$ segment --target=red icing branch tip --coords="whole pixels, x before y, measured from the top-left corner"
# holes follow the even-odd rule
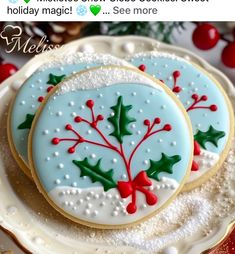
[[[53,88],[53,86],[49,86],[47,89],[48,94]]]
[[[147,204],[151,206],[156,204],[158,200],[157,196],[153,193],[149,192],[150,193],[146,194],[146,200]]]
[[[165,126],[164,124],[163,130],[167,131],[171,131],[172,130],[172,126],[170,124],[166,124]]]
[[[59,138],[53,138],[52,140],[52,144],[56,145],[59,144],[60,140]]]
[[[74,118],[74,121],[78,123],[82,121],[82,118],[78,116]]]
[[[181,75],[180,71],[177,70],[173,72],[174,85],[172,91],[176,93],[178,93],[183,89],[181,87],[177,85],[177,80],[180,76]]]
[[[155,118],[154,121],[155,124],[160,124],[161,120],[160,118]]]
[[[69,124],[68,123],[65,127],[66,130],[72,130],[72,126]]]
[[[173,72],[173,76],[176,80],[179,76],[180,77],[181,74],[180,71],[177,70]]]
[[[69,153],[71,154],[75,152],[75,148],[74,147],[70,147],[68,150]]]
[[[129,214],[132,214],[136,212],[137,208],[135,203],[129,203],[126,209]]]
[[[94,104],[94,101],[92,100],[87,100],[86,104],[88,108],[93,108]]]
[[[198,100],[198,95],[197,94],[193,94],[191,97],[193,98],[191,99]]]
[[[138,67],[139,69],[140,70],[144,72],[146,68],[147,67],[143,64],[142,64]]]
[[[204,94],[201,98],[202,101],[207,101],[208,97],[205,95]]]
[[[45,99],[43,98],[45,97],[41,96],[39,97],[38,98],[38,102],[41,102]]]
[[[210,106],[210,110],[213,111],[217,111],[217,106],[214,104]]]
[[[150,126],[150,122],[147,118],[145,121],[144,119],[144,125],[149,126]]]
[[[199,166],[197,162],[193,160],[192,167],[191,166],[191,171],[198,171],[199,170]]]
[[[103,115],[98,115],[97,117],[97,121],[101,121],[105,119],[104,118]]]

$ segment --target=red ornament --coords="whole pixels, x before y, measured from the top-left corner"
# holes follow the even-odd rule
[[[0,83],[1,83],[16,72],[18,69],[15,65],[8,63],[0,65]]]
[[[208,23],[203,23],[205,24],[198,25],[196,29],[194,31],[192,37],[193,42],[196,47],[202,50],[207,50],[211,49],[216,46],[220,38],[220,35],[217,29],[212,25]]]
[[[140,70],[144,72],[146,68],[147,67],[143,64],[142,64],[138,67],[139,69]]]
[[[193,160],[192,166],[191,169],[193,171],[198,171],[199,170],[199,166],[197,162]]]
[[[231,68],[235,68],[235,41],[230,43],[223,49],[222,54],[222,61],[226,66]]]
[[[200,146],[197,141],[194,140],[194,155],[200,155],[201,152],[200,147]]]

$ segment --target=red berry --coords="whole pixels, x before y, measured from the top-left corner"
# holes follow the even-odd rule
[[[212,25],[207,23],[203,23],[205,24],[198,25],[196,29],[194,31],[192,37],[193,42],[196,47],[202,50],[207,50],[211,49],[216,46],[220,38],[220,35],[217,29]]]
[[[145,120],[144,121],[144,125],[149,126],[150,125],[150,121],[147,119]]]
[[[197,94],[193,94],[191,97],[193,98],[191,99],[197,100],[198,99],[198,95]]]
[[[68,123],[65,127],[66,130],[72,130],[72,126],[69,124]]]
[[[230,43],[223,49],[222,54],[222,60],[225,66],[226,65],[227,67],[234,68],[235,68],[235,41]]]
[[[161,119],[159,118],[155,118],[154,121],[155,124],[159,124],[161,121]]]
[[[173,92],[178,93],[180,92],[182,88],[180,86],[176,86],[173,88]]]
[[[176,78],[180,77],[181,74],[180,71],[176,70],[178,71],[174,71],[173,73],[173,77]]]
[[[78,116],[74,118],[74,121],[78,123],[82,121],[82,118]]]
[[[217,107],[214,103],[213,105],[210,105],[210,110],[213,111],[217,111]]]
[[[198,163],[197,162],[193,160],[191,168],[191,171],[198,171],[199,167]]]
[[[38,101],[41,102],[45,99],[43,98],[45,97],[41,96],[39,98],[38,96]]]
[[[97,118],[98,121],[102,121],[104,119],[103,115],[98,115]]]
[[[130,214],[132,214],[136,212],[137,208],[135,204],[133,203],[129,203],[127,207],[126,208],[127,212]]]
[[[144,72],[146,68],[147,67],[143,64],[142,64],[138,67],[139,69],[140,70]]]
[[[75,152],[75,148],[74,147],[70,147],[68,150],[68,154],[69,152],[71,154]]]
[[[47,89],[48,94],[54,87],[53,86],[49,86]]]
[[[167,124],[162,128],[166,131],[171,131],[172,127],[170,124]]]
[[[86,103],[87,107],[92,108],[94,105],[94,101],[92,100],[88,100]]]
[[[201,98],[202,101],[207,101],[208,97],[205,95],[204,94]]]
[[[52,144],[56,145],[59,144],[60,140],[59,138],[53,138],[52,140]]]
[[[11,64],[4,64],[0,65],[0,83],[1,83],[16,72],[18,69],[15,65]]]

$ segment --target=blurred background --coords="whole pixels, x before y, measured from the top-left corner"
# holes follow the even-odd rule
[[[26,42],[30,38],[30,43],[35,44],[40,43],[42,37],[46,35],[47,39],[44,44],[62,45],[66,43],[86,36],[103,35],[117,36],[128,35],[137,35],[150,37],[162,42],[182,47],[191,51],[200,56],[227,75],[235,85],[235,22],[215,22],[211,23],[193,22],[94,22],[90,23],[80,22],[14,22],[8,23],[4,22],[0,22],[0,33],[3,31],[5,26],[9,24],[22,27],[22,34],[21,38]],[[0,37],[0,83],[19,69],[35,54],[25,53],[21,50],[10,53],[6,53],[7,47],[6,40]],[[209,252],[211,254],[231,254],[235,253],[235,229],[224,242]],[[0,229],[0,252],[5,254],[13,252],[4,252],[8,250],[13,250],[14,254],[23,254],[10,239]]]
[[[31,43],[38,44],[43,36],[48,37],[44,44],[62,45],[66,43],[86,36],[103,35],[117,36],[126,35],[137,35],[150,37],[160,41],[182,47],[190,50],[200,56],[222,71],[235,83],[235,22],[217,22],[213,23],[191,22],[86,22],[12,22],[9,24],[20,26],[23,32],[22,38],[26,41],[30,38]],[[25,54],[17,51],[7,55],[5,51],[7,47],[4,39],[0,38],[0,51],[2,63],[10,63],[19,68],[33,56],[33,54]],[[0,32],[9,23],[0,22]],[[7,71],[14,72],[14,68]]]

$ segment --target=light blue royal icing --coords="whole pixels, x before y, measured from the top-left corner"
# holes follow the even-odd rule
[[[149,159],[158,160],[161,158],[161,153],[166,153],[168,156],[181,155],[181,160],[173,166],[173,174],[160,173],[159,177],[166,176],[173,179],[180,183],[185,176],[189,163],[192,148],[190,132],[184,116],[174,100],[162,90],[139,82],[133,83],[124,82],[126,83],[119,83],[97,89],[85,90],[68,91],[55,96],[51,96],[42,110],[39,117],[32,136],[32,150],[35,169],[42,185],[48,193],[57,186],[70,186],[82,188],[101,186],[99,182],[92,183],[89,177],[80,177],[80,169],[71,162],[74,160],[83,160],[86,156],[93,165],[102,157],[101,167],[106,171],[110,169],[114,169],[114,181],[121,180],[128,181],[128,179],[122,176],[126,175],[124,164],[120,157],[116,152],[89,144],[83,143],[78,146],[75,153],[71,154],[67,152],[68,148],[72,146],[75,142],[62,142],[57,145],[52,145],[51,140],[56,137],[61,138],[72,138],[76,136],[71,132],[65,129],[66,124],[70,124],[86,139],[102,142],[96,131],[88,125],[84,123],[76,123],[74,120],[75,115],[91,120],[91,113],[86,104],[87,99],[92,99],[95,103],[94,108],[95,114],[102,114],[105,119],[97,124],[99,128],[113,145],[118,145],[117,139],[109,135],[113,130],[111,123],[106,119],[111,115],[112,111],[110,107],[116,105],[119,96],[123,96],[123,104],[134,106],[129,112],[130,116],[136,118],[136,122],[129,124],[129,129],[134,135],[124,137],[124,141],[123,145],[127,158],[131,151],[146,132],[146,127],[143,123],[144,119],[148,119],[152,122],[155,117],[161,117],[161,123],[154,128],[157,129],[161,128],[168,123],[173,127],[172,131],[168,132],[160,132],[150,138],[140,146],[135,155],[132,163],[131,170],[133,177],[142,170],[149,168]]]
[[[213,80],[209,78],[206,74],[188,62],[183,59],[170,54],[153,52],[148,52],[146,53],[142,53],[131,56],[128,60],[137,67],[144,63],[145,67],[145,72],[163,81],[169,88],[173,89],[173,77],[172,75],[174,71],[179,70],[181,74],[177,81],[177,83],[182,89],[181,93],[176,94],[186,109],[194,101],[191,99],[192,94],[205,95],[209,98],[204,102],[200,102],[200,106],[206,106],[214,104],[218,107],[217,111],[213,112],[208,109],[196,109],[188,112],[191,120],[194,133],[195,135],[198,130],[207,131],[211,124],[216,130],[224,131],[226,135],[218,141],[218,147],[217,147],[207,141],[206,146],[207,150],[219,154],[223,151],[228,140],[230,129],[230,121],[228,105],[223,95],[218,87]],[[187,102],[191,103],[187,104]]]
[[[17,151],[26,164],[28,163],[28,152],[27,148],[29,129],[19,130],[18,127],[21,123],[25,121],[26,114],[35,114],[40,104],[38,101],[38,97],[42,96],[45,97],[47,93],[47,88],[52,85],[46,84],[49,79],[49,74],[51,73],[58,76],[63,75],[69,76],[74,72],[78,72],[84,70],[88,68],[93,67],[104,65],[129,65],[123,60],[121,60],[112,56],[103,54],[92,54],[73,53],[75,54],[62,57],[57,57],[49,59],[49,62],[40,67],[34,74],[27,79],[19,91],[17,95],[12,109],[11,122],[11,131],[14,145]]]

